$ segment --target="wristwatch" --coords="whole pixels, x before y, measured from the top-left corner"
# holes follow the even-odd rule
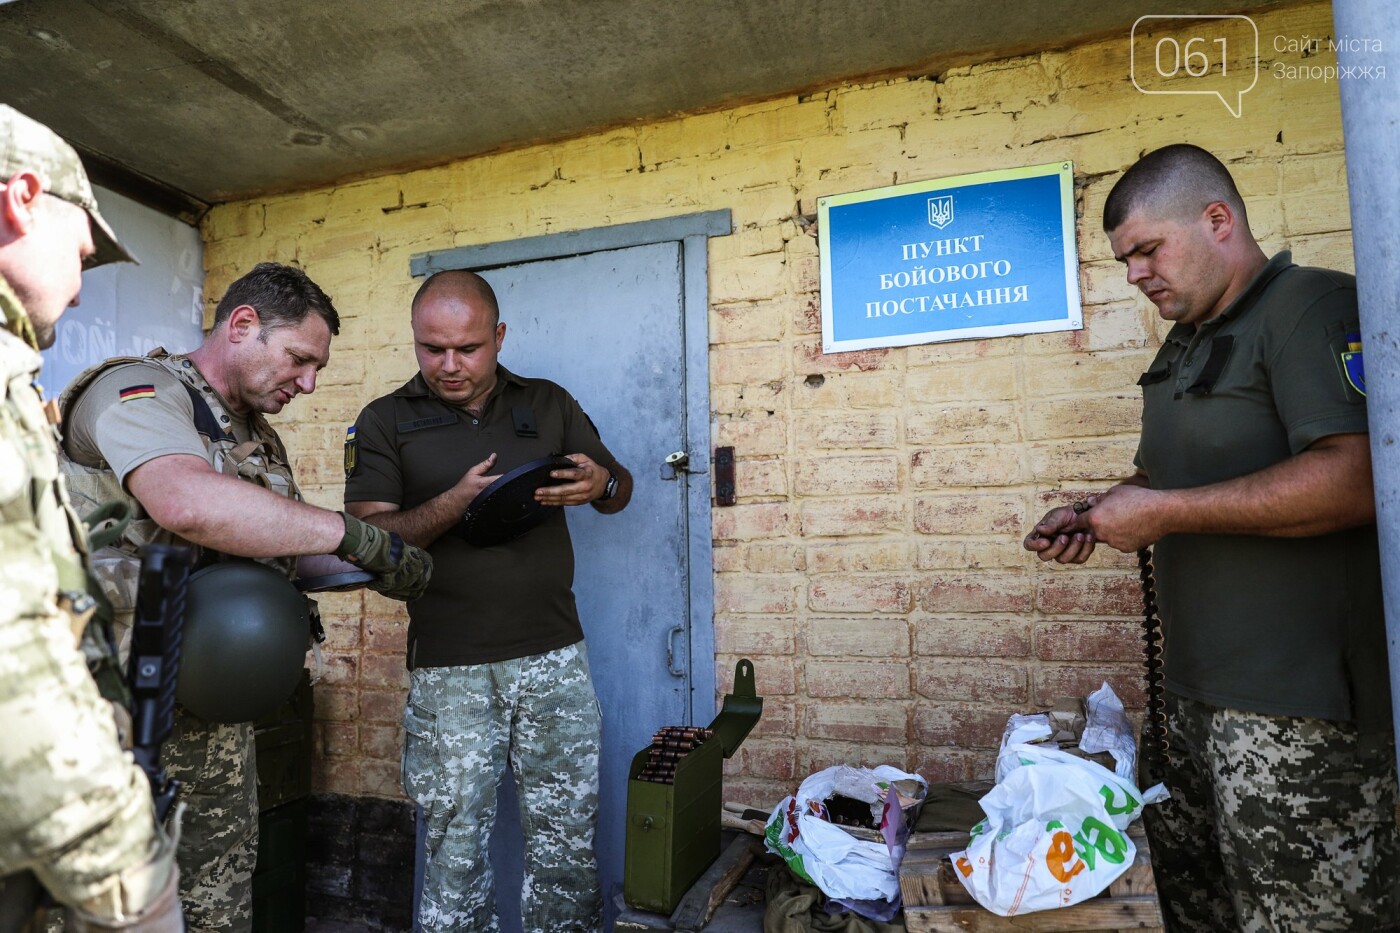
[[[617,493],[619,485],[618,477],[609,471],[609,476],[602,494],[598,497],[598,501],[602,501],[612,499]]]

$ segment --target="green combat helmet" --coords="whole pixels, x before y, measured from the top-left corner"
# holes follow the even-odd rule
[[[299,679],[308,645],[310,625],[307,600],[288,579],[267,566],[247,561],[223,561],[192,574],[189,580],[177,698],[191,714],[209,721],[226,723],[251,722],[273,712],[291,695]]]

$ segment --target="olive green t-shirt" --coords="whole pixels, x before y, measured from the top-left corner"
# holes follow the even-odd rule
[[[410,510],[450,489],[472,467],[496,452],[492,473],[502,475],[526,463],[549,455],[582,453],[611,470],[617,463],[576,401],[561,387],[546,380],[519,377],[498,365],[496,385],[479,418],[432,395],[420,374],[391,394],[369,403],[355,424],[353,468],[347,470],[345,502],[388,502]],[[571,645],[583,639],[572,588],[574,555],[563,508],[539,525],[511,542],[476,548],[450,530],[429,547],[435,569],[426,594],[409,603],[408,663],[410,668],[472,665],[531,656]],[[533,422],[522,433],[516,423]],[[530,418],[517,418],[516,411],[530,412]]]
[[[1390,703],[1376,527],[1370,526],[1307,538],[1170,534],[1153,548],[1164,635],[1164,679],[1168,690],[1199,701],[1267,714],[1356,721],[1366,729],[1389,723]],[[1275,256],[1224,313],[1200,326],[1176,325],[1141,381],[1144,395],[1142,436],[1136,461],[1155,489],[1191,488],[1249,475],[1293,456],[1327,435],[1368,432],[1363,379],[1348,379],[1346,355],[1361,341],[1354,277],[1339,272],[1295,266],[1287,251]]]

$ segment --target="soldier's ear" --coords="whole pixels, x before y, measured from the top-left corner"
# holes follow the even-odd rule
[[[231,312],[227,320],[229,340],[235,344],[259,336],[261,327],[259,314],[253,306],[244,304],[237,307]]]
[[[44,192],[42,179],[33,171],[23,170],[4,182],[5,188],[0,194],[0,215],[10,233],[15,236],[21,236],[29,232],[32,228],[39,199]]]

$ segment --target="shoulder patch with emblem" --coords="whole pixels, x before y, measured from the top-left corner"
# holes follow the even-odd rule
[[[1340,352],[1340,356],[1344,375],[1349,385],[1358,393],[1364,397],[1366,390],[1361,335],[1356,332],[1349,332],[1346,336],[1347,349]]]
[[[151,384],[138,385],[131,386],[121,389],[119,393],[119,398],[122,403],[144,398],[154,398],[156,395],[155,385]]]
[[[357,450],[356,427],[352,425],[347,430],[344,451],[344,465],[345,475],[348,480],[357,467]]]

